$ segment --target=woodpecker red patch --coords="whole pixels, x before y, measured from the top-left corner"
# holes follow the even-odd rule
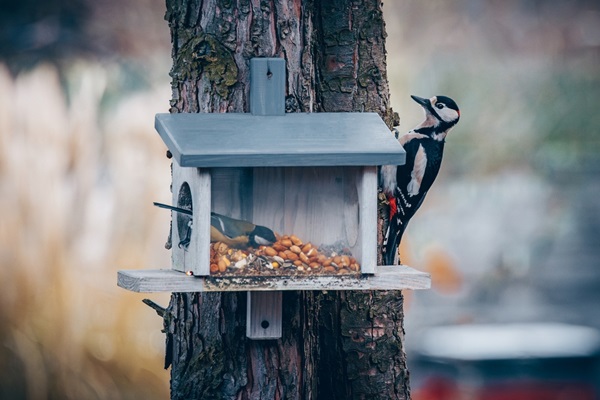
[[[393,196],[389,196],[388,199],[390,210],[389,214],[389,218],[390,220],[396,215],[397,211],[397,202],[395,197]]]

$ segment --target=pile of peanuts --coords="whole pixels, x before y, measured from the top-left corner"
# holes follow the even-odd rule
[[[284,275],[307,274],[321,274],[326,275],[349,274],[360,272],[360,265],[347,248],[343,248],[337,251],[320,249],[309,242],[304,243],[301,239],[294,235],[280,236],[277,241],[270,246],[261,246],[257,249],[240,250],[232,249],[223,243],[217,242],[211,244],[211,253],[210,270],[211,274],[238,275]]]

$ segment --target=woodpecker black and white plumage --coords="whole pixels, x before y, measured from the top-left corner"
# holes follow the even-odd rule
[[[270,229],[260,225],[256,225],[248,221],[231,218],[217,213],[211,212],[211,242],[222,242],[232,248],[242,249],[246,249],[250,247],[257,248],[262,245],[271,245],[277,240],[274,232]],[[155,202],[153,204],[158,207],[164,208],[187,215],[194,215],[191,210]],[[189,244],[191,233],[191,226],[189,226],[187,235],[179,242],[179,247],[185,247]]]
[[[458,123],[460,116],[460,111],[454,100],[445,96],[435,96],[429,99],[411,96],[413,100],[422,106],[425,112],[425,120],[412,130],[400,137],[399,141],[406,151],[406,164],[398,166],[387,165],[380,168],[380,186],[389,204],[389,211],[388,227],[383,246],[384,265],[392,265],[396,263],[400,241],[408,223],[419,208],[437,176],[441,165],[446,135]]]

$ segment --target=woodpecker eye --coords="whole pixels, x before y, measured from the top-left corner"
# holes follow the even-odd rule
[[[439,103],[439,102],[435,104],[436,108],[441,109],[443,109],[445,105],[443,103]]]

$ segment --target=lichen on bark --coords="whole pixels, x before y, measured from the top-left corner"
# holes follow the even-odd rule
[[[197,80],[204,74],[212,85],[215,91],[220,97],[227,98],[230,87],[236,84],[238,79],[238,68],[236,64],[231,51],[212,35],[204,33],[199,33],[195,34],[190,30],[187,32],[180,33],[179,38],[183,43],[177,52],[177,55],[170,74],[174,84],[191,80]]]

